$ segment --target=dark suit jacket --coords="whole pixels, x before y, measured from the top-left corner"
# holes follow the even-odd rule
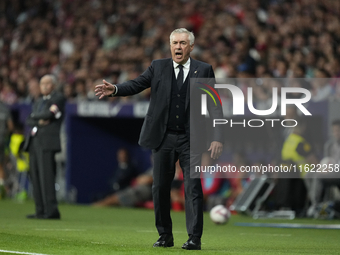
[[[31,114],[27,120],[27,124],[31,127],[37,127],[38,130],[33,139],[37,139],[42,149],[46,150],[59,151],[61,150],[60,141],[60,129],[63,117],[65,104],[65,99],[63,95],[58,92],[54,91],[50,94],[50,98],[42,105],[43,97],[40,97],[33,105]],[[37,122],[41,119],[48,120],[51,122],[48,124],[43,126],[39,126]],[[29,140],[33,137],[29,137],[25,146],[27,151],[29,144]]]
[[[154,60],[145,72],[135,79],[116,85],[118,89],[116,96],[127,96],[139,93],[145,89],[151,87],[151,96],[149,108],[142,127],[139,142],[141,146],[151,149],[155,149],[160,146],[167,129],[167,124],[169,117],[169,112],[171,92],[173,72],[173,62],[171,58],[166,59]],[[187,94],[185,107],[187,116],[185,125],[185,129],[188,137],[192,139],[191,147],[202,152],[207,149],[207,139],[206,132],[202,132],[205,128],[206,124],[206,120],[204,116],[200,115],[200,94],[203,92],[199,89],[195,90],[189,88],[193,86],[198,86],[196,83],[192,84],[189,79],[189,84]],[[211,65],[190,58],[190,69],[188,78],[209,78],[214,79],[214,73]],[[208,110],[211,117],[218,118],[223,118],[222,109],[220,105],[215,106],[208,99]],[[220,131],[214,133],[210,141],[216,141],[223,142],[223,135]],[[195,113],[190,115],[190,97],[192,98],[195,97]],[[190,133],[190,125],[194,125],[192,127]]]

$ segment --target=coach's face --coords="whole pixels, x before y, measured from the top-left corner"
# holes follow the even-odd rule
[[[174,33],[171,40],[171,51],[172,59],[178,64],[185,64],[187,61],[190,55],[190,53],[193,49],[195,44],[191,45],[190,44],[189,35],[185,33]]]

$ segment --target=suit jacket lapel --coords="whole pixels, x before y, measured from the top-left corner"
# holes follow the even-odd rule
[[[167,105],[170,105],[171,89],[172,83],[173,67],[172,60],[170,57],[170,60],[164,65],[164,69],[161,72],[161,84],[165,84],[165,94],[166,92]]]
[[[190,59],[190,68],[188,76],[189,80],[189,85],[187,89],[187,94],[185,108],[186,110],[188,106],[189,106],[191,94],[192,92],[192,85],[193,87],[195,83],[194,81],[195,79],[193,78],[197,78],[199,72],[198,68],[199,66],[199,62],[191,58]],[[188,96],[189,94],[190,96]]]

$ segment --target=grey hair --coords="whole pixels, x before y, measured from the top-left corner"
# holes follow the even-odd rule
[[[57,81],[56,77],[52,74],[47,74],[45,75],[41,78],[45,77],[49,77],[51,80],[52,84],[56,87],[57,85]]]
[[[188,34],[189,40],[190,41],[190,45],[193,45],[194,43],[195,37],[193,33],[193,32],[188,31],[186,28],[177,28],[179,29],[175,29],[170,35],[170,43],[171,45],[172,38],[175,33],[184,33]]]

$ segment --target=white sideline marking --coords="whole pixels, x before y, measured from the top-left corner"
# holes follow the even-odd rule
[[[84,229],[36,229],[34,230],[41,231],[87,231]]]
[[[5,253],[21,254],[32,255],[48,255],[46,254],[35,253],[23,252],[13,251],[5,250],[0,250],[0,252]]]
[[[290,234],[271,234],[267,233],[269,234],[263,233],[240,233],[240,235],[257,235],[272,236],[279,236],[283,237],[281,236],[289,237],[292,235]]]

